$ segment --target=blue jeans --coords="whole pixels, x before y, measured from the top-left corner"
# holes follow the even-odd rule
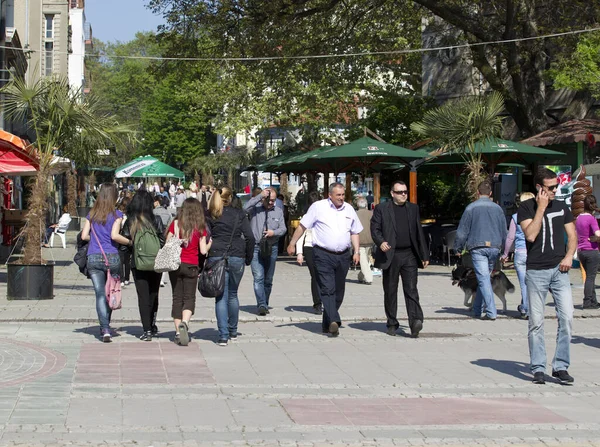
[[[525,280],[526,272],[526,268],[527,254],[526,250],[515,250],[514,255],[514,266],[516,271],[520,286],[522,299],[521,304],[521,312],[528,314],[529,307],[528,302],[527,288]]]
[[[538,270],[527,270],[526,280],[529,302],[529,315],[528,336],[532,373],[545,372],[547,360],[544,333],[544,316],[545,302],[548,291],[551,290],[555,304],[558,321],[557,342],[555,355],[552,366],[554,371],[567,370],[570,364],[570,348],[573,312],[573,303],[569,278],[569,274],[561,272],[558,266],[552,269]]]
[[[235,257],[228,257],[228,268],[225,274],[225,285],[223,294],[216,297],[215,309],[219,334],[219,339],[228,340],[231,335],[237,335],[239,312],[238,289],[244,272],[245,266],[245,262],[243,258]],[[222,257],[209,257],[207,262],[216,261]]]
[[[482,312],[482,306],[485,302],[485,310],[488,317],[495,319],[497,314],[491,280],[491,273],[499,256],[499,248],[481,247],[470,250],[473,264],[478,283],[478,287],[473,307],[474,316],[480,316]]]
[[[87,266],[89,275],[92,281],[96,297],[96,308],[101,330],[109,330],[111,315],[112,312],[107,303],[105,290],[107,270],[104,258],[102,254],[93,254],[87,256]],[[118,253],[108,253],[107,256],[111,275],[118,278],[120,274],[121,268],[120,258]]]
[[[255,245],[253,257],[251,264],[251,268],[254,280],[254,290],[258,307],[268,307],[272,286],[276,263],[278,247],[276,243],[272,248],[271,255],[269,258],[262,258],[260,255],[260,250],[258,245]]]

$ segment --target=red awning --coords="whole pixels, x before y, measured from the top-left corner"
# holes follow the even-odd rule
[[[37,171],[38,167],[37,161],[29,154],[28,145],[24,140],[6,131],[0,130],[0,174],[11,175],[31,175]]]

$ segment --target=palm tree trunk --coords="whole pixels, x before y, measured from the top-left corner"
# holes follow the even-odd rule
[[[42,264],[41,246],[42,240],[42,235],[45,231],[45,220],[48,207],[47,199],[49,192],[49,187],[50,175],[46,167],[40,169],[36,176],[32,186],[30,200],[28,206],[28,211],[26,217],[26,225],[23,231],[25,246],[23,254],[23,264]]]
[[[68,170],[67,175],[67,211],[72,217],[77,216],[76,200],[77,198],[76,177],[74,172]]]

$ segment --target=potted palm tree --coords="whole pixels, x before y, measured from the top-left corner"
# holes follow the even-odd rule
[[[503,98],[499,93],[495,92],[488,95],[467,97],[447,102],[441,106],[427,112],[421,121],[412,124],[411,129],[415,132],[431,139],[440,146],[442,152],[461,154],[464,158],[467,175],[467,188],[470,195],[473,200],[477,199],[477,187],[487,176],[481,154],[474,149],[477,142],[485,142],[495,137],[499,137],[502,131],[502,119],[501,114],[504,108]]]
[[[3,109],[6,118],[13,121],[25,123],[32,142],[28,148],[38,161],[39,169],[29,185],[31,192],[26,212],[25,225],[21,235],[24,241],[23,257],[19,261],[8,264],[7,281],[7,291],[8,299],[53,299],[53,264],[43,259],[42,252],[42,235],[45,229],[45,219],[48,208],[49,187],[52,180],[51,163],[55,155],[69,158],[77,163],[93,162],[97,156],[98,150],[107,146],[121,144],[123,137],[127,135],[127,129],[119,125],[113,116],[101,113],[99,103],[96,97],[71,90],[67,80],[63,78],[44,78],[29,84],[20,79],[16,78],[0,90],[3,95]]]

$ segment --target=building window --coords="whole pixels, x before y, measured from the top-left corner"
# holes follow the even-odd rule
[[[47,76],[51,76],[53,72],[53,55],[54,43],[50,41],[49,42],[45,42],[45,75]]]
[[[48,14],[49,15],[45,15],[46,23],[46,29],[45,36],[47,39],[51,39],[55,36],[53,35],[54,19],[54,15]]]

